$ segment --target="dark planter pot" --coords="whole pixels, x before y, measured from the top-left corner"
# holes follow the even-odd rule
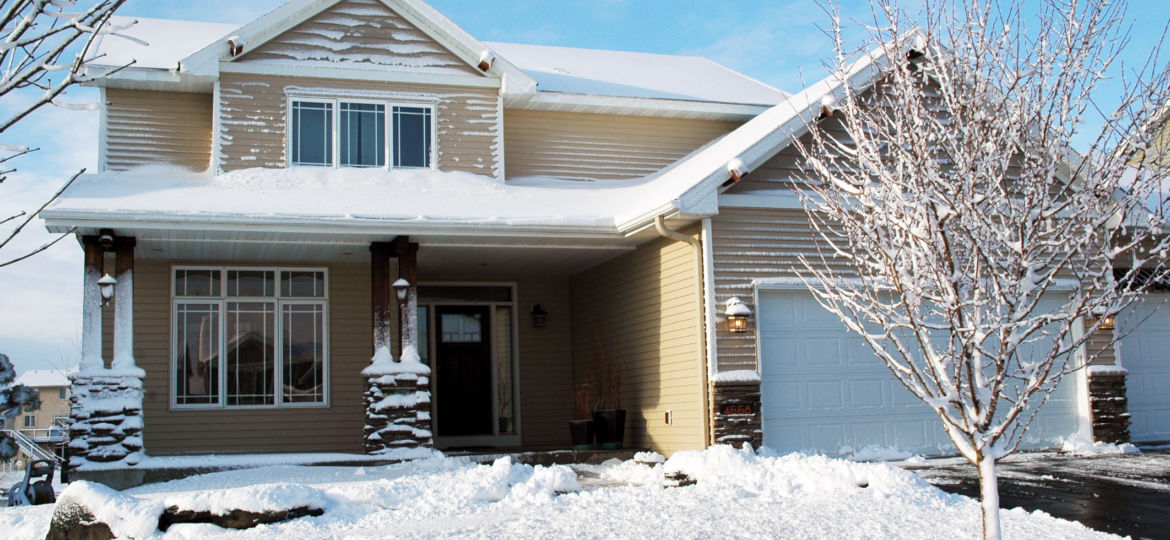
[[[601,449],[619,449],[623,447],[626,415],[626,410],[618,410],[596,411],[593,413],[594,427],[597,437],[598,447]]]
[[[569,424],[572,446],[573,450],[589,450],[593,448],[594,428],[594,420],[570,420]]]

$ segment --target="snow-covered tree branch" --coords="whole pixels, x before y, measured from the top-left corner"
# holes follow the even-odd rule
[[[939,6],[931,2],[923,13],[910,15],[876,2],[865,51],[878,46],[883,75],[873,87],[853,87],[849,75],[859,55],[845,46],[840,18],[833,18],[842,88],[801,144],[807,168],[802,198],[823,246],[820,256],[803,258],[805,280],[820,304],[862,338],[902,384],[935,411],[958,452],[979,468],[983,496],[985,537],[999,537],[996,461],[1016,450],[1036,415],[1064,377],[1091,360],[1079,352],[1107,315],[1118,314],[1167,275],[1166,199],[1161,180],[1168,177],[1166,161],[1151,157],[1162,128],[1157,115],[1170,100],[1170,66],[1153,50],[1147,66],[1112,66],[1128,39],[1121,22],[1124,6],[1102,0],[1029,3],[966,0]],[[1112,71],[1126,73],[1119,107],[1102,113],[1095,99]],[[1076,152],[1072,151],[1087,118],[1104,115],[1104,127]]]
[[[31,114],[47,105],[72,108],[77,105],[59,102],[58,98],[70,87],[89,82],[118,70],[90,71],[90,66],[101,62],[92,52],[101,36],[118,31],[109,24],[110,17],[126,0],[98,0],[90,2],[75,0],[5,0],[0,8],[0,98],[7,105],[0,119],[0,137]],[[13,241],[37,215],[77,178],[75,174],[39,208],[0,217],[0,257],[0,267],[13,264],[45,250],[65,236],[60,236],[34,249],[12,254]],[[10,165],[14,160],[37,150],[0,139],[0,185],[17,169]]]

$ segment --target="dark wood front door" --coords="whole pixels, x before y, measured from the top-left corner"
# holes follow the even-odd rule
[[[488,306],[436,306],[437,338],[436,362],[437,366],[436,380],[437,392],[436,400],[438,436],[451,436],[492,435],[491,352],[491,330]]]

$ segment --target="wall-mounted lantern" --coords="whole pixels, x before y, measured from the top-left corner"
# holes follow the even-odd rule
[[[734,333],[746,333],[748,330],[748,322],[751,318],[753,314],[752,310],[737,297],[733,297],[725,302],[725,310],[724,314],[727,320],[727,331]]]
[[[400,278],[392,284],[392,286],[396,292],[397,297],[399,301],[405,301],[406,299],[410,284],[407,280]]]
[[[100,288],[100,292],[102,299],[102,305],[104,306],[108,305],[111,299],[113,298],[117,281],[116,279],[107,273],[97,281]]]
[[[545,310],[544,310],[540,304],[534,304],[531,309],[531,313],[532,323],[535,328],[543,328],[546,326],[549,313]]]
[[[1102,330],[1114,330],[1116,322],[1115,320],[1115,316],[1111,315],[1106,315],[1102,316],[1099,316],[1100,324],[1099,328]]]

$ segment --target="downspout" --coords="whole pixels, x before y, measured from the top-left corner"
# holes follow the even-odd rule
[[[654,222],[657,232],[664,238],[689,244],[695,249],[697,268],[696,276],[697,296],[701,309],[697,310],[700,356],[705,358],[707,349],[706,310],[705,301],[703,242],[693,237],[667,228],[663,215],[657,215]],[[711,430],[709,414],[709,404],[707,366],[699,366],[701,385],[700,392],[701,398],[701,430],[703,434],[703,448],[711,446]]]

